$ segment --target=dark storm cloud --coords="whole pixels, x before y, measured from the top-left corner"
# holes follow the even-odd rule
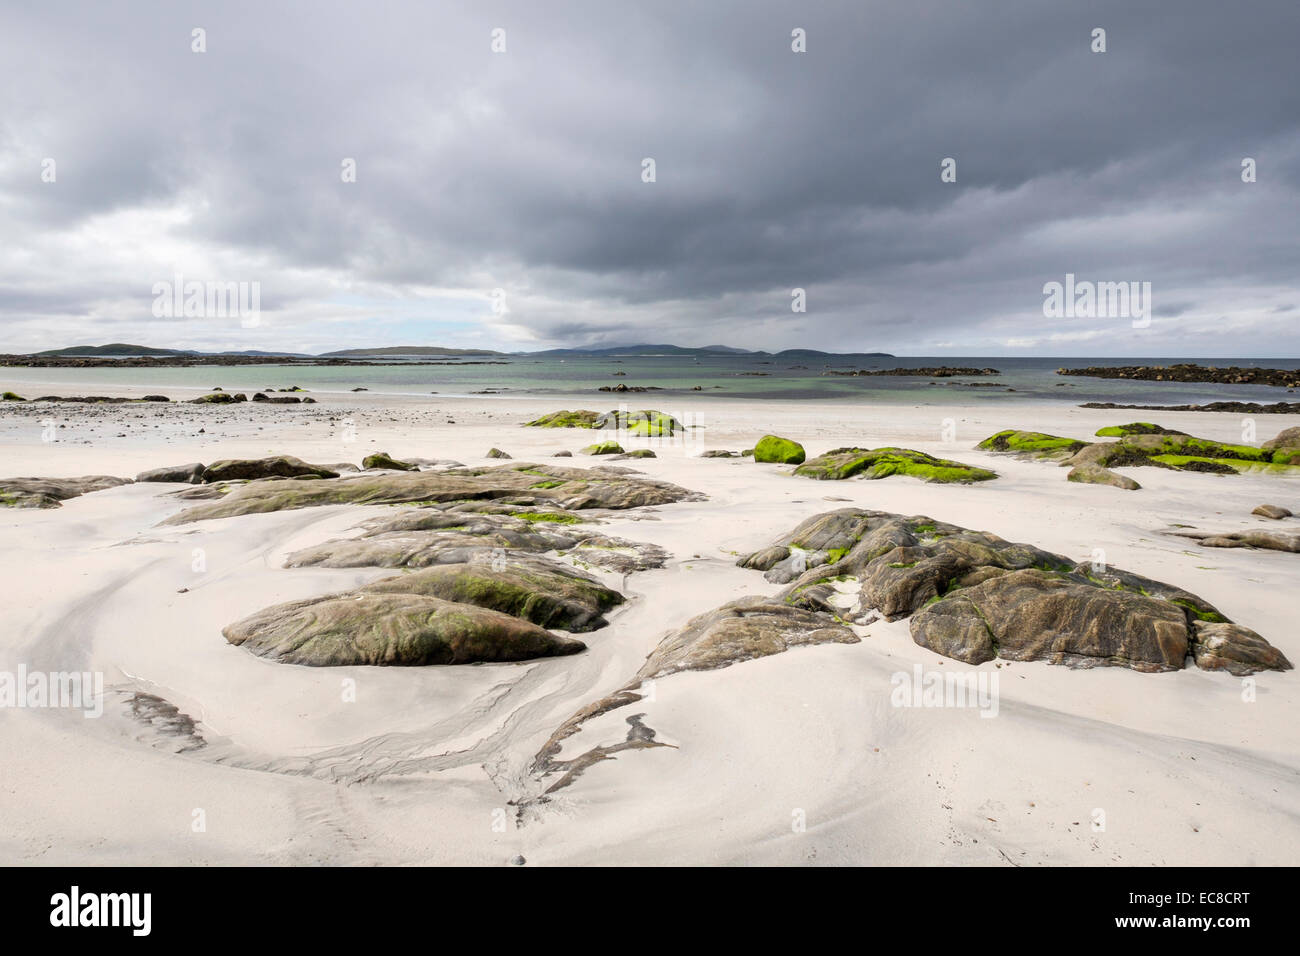
[[[369,317],[416,309],[438,342],[441,321],[474,317],[478,341],[510,347],[659,340],[768,346],[1138,354],[1295,353],[1300,338],[1277,309],[1295,297],[1300,176],[1300,71],[1294,53],[1300,10],[1293,2],[1063,3],[749,3],[58,4],[0,13],[0,219],[8,247],[0,255],[0,347],[34,347],[100,338],[97,322],[137,320],[149,335],[149,288],[172,275],[261,281],[270,317],[257,346],[366,341]],[[1141,333],[1107,319],[1052,323],[1042,317],[1042,285],[1070,273],[1100,281],[1151,281],[1158,319]],[[809,314],[790,313],[791,288],[808,289]],[[504,288],[510,312],[493,315],[486,296]],[[1241,183],[1241,160],[1257,159],[1259,182]],[[942,158],[957,159],[957,183],[939,181]],[[1107,53],[1089,51],[1092,28],[1106,29]],[[206,29],[207,53],[190,52],[192,28]],[[790,31],[807,30],[808,53],[792,53]],[[357,183],[340,182],[343,158],[356,158]],[[490,52],[490,30],[505,28],[506,53]],[[57,160],[57,183],[41,183],[40,162]],[[641,182],[642,158],[656,160],[657,182]]]

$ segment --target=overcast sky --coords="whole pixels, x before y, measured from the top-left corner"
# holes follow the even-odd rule
[[[119,341],[171,347],[318,351],[362,345],[418,344],[519,349],[646,342],[888,351],[915,355],[1300,356],[1300,4],[1293,0],[921,0],[781,3],[758,0],[447,2],[4,2],[0,12],[0,351]],[[1155,310],[1148,328],[1121,318],[1045,318],[1043,286],[1070,273],[1080,280],[1150,282]],[[229,316],[155,317],[155,283],[184,280],[260,283],[261,313],[256,327]],[[791,312],[791,289],[806,289],[807,312]],[[941,161],[956,160],[956,182],[941,182]],[[1106,53],[1091,52],[1095,27],[1106,29]],[[1256,160],[1257,182],[1242,182],[1244,158]],[[806,30],[806,53],[791,50],[794,29]],[[343,182],[343,160],[356,160],[356,182]],[[655,160],[655,182],[643,182],[643,159]],[[206,52],[193,52],[195,27],[204,30]],[[493,52],[493,30],[504,30],[505,52]]]

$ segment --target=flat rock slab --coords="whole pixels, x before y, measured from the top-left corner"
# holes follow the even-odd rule
[[[47,478],[25,477],[0,480],[0,507],[49,509],[60,507],[62,501],[88,493],[131,483],[131,479],[100,475],[71,478]]]
[[[1205,547],[1228,548],[1249,548],[1300,553],[1300,531],[1274,530],[1250,530],[1238,532],[1175,532],[1177,536],[1193,539],[1199,544]]]
[[[701,499],[702,495],[670,483],[637,476],[632,470],[615,466],[575,468],[551,464],[520,463],[483,468],[399,473],[362,474],[333,480],[309,479],[254,481],[230,489],[220,500],[185,510],[161,523],[171,525],[229,516],[341,504],[445,503],[478,500],[495,500],[518,505],[541,505],[571,510],[594,508],[623,509]]]
[[[686,670],[710,670],[783,652],[791,647],[827,643],[858,643],[860,639],[851,629],[836,622],[828,615],[809,611],[763,597],[749,597],[733,601],[691,619],[683,628],[664,639],[649,656],[637,676],[638,681],[660,677]]]
[[[318,666],[370,665],[399,666],[509,662],[582,652],[586,646],[581,641],[545,630],[535,624],[498,611],[419,594],[405,593],[362,592],[298,601],[267,608],[222,630],[228,642],[278,662]]]
[[[514,515],[420,508],[408,509],[365,522],[361,536],[328,541],[290,554],[285,567],[319,566],[337,568],[371,567],[408,568],[487,561],[512,555],[551,552],[570,555],[582,563],[622,573],[662,567],[669,554],[658,546],[607,536],[571,521],[566,513],[522,512],[534,519],[552,517],[562,521],[531,520]]]

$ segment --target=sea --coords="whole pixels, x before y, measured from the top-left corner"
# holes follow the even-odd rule
[[[510,356],[439,361],[438,365],[386,359],[382,363],[344,366],[280,365],[175,367],[1,368],[0,379],[29,399],[42,394],[113,394],[115,389],[140,388],[177,398],[171,391],[204,392],[217,388],[250,393],[296,386],[314,393],[345,395],[362,388],[374,395],[523,398],[612,398],[649,406],[655,397],[672,398],[826,401],[871,404],[962,404],[1046,402],[1077,404],[1094,401],[1127,404],[1194,404],[1216,401],[1270,402],[1300,400],[1280,387],[1121,380],[1058,375],[1061,367],[1192,364],[1226,367],[1231,366],[1300,369],[1300,359],[1095,358],[964,356],[877,357],[838,355],[794,358],[726,354],[691,356],[646,354],[613,356]],[[998,375],[944,378],[836,375],[832,372],[927,366],[995,368]],[[654,391],[603,396],[597,389],[620,384]]]

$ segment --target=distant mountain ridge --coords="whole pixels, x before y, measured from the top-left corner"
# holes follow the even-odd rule
[[[322,353],[317,357],[403,356],[426,355],[449,356],[461,355],[468,356],[498,356],[507,354],[495,350],[477,349],[461,349],[427,346],[399,346],[393,347],[359,348],[340,350]]]
[[[254,356],[298,358],[416,357],[420,356],[463,357],[515,356],[526,357],[564,357],[597,356],[601,357],[738,355],[783,359],[838,357],[894,358],[893,354],[882,352],[829,352],[811,349],[788,349],[773,353],[721,345],[701,347],[684,347],[668,344],[649,344],[592,348],[561,348],[530,352],[508,353],[484,349],[464,349],[430,346],[398,346],[336,350],[316,355],[290,351],[254,350],[210,352],[159,348],[123,343],[112,343],[98,346],[74,346],[24,354],[46,358],[69,357],[153,357]]]

